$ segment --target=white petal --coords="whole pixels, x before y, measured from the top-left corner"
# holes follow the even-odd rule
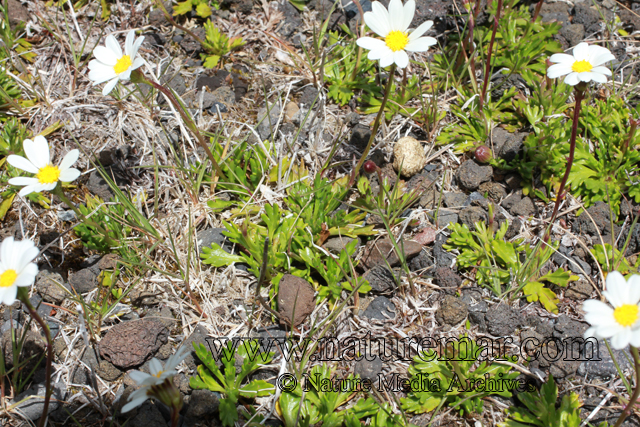
[[[128,373],[130,377],[130,378],[138,384],[140,384],[144,382],[151,375],[140,371],[134,370],[129,372]]]
[[[144,36],[137,38],[134,44],[133,43],[132,51],[130,56],[132,60],[136,57],[139,49],[143,42],[145,38]]]
[[[385,43],[381,48],[373,50],[369,52],[368,57],[371,60],[378,60],[386,56],[390,56],[393,57],[393,53],[390,49]]]
[[[134,40],[135,40],[135,30],[130,30],[127,35],[125,41],[125,45],[124,54],[129,56],[132,57]]]
[[[595,67],[599,66],[605,63],[616,59],[614,55],[607,49],[603,47],[597,46],[593,45],[595,46],[591,46],[590,54],[590,58],[589,62]]]
[[[585,82],[589,82],[593,80],[593,73],[589,72],[582,72],[577,74],[580,81]]]
[[[38,273],[38,267],[34,264],[29,264],[17,277],[15,282],[15,286],[22,287],[32,286],[34,284],[36,276]]]
[[[426,21],[423,23],[415,29],[410,33],[409,34],[409,40],[411,43],[411,41],[419,38],[433,26],[433,21]]]
[[[383,68],[390,66],[394,61],[394,54],[389,48],[389,51],[384,54],[380,59],[380,66]],[[390,79],[393,76],[389,76]]]
[[[568,74],[572,72],[573,71],[571,67],[571,65],[563,64],[564,63],[559,63],[550,66],[547,71],[547,76],[552,79],[560,77]]]
[[[136,58],[133,62],[132,66],[130,68],[131,71],[135,70],[144,64],[144,62],[145,62],[143,58]]]
[[[122,49],[121,48],[119,44],[113,35],[109,35],[106,37],[106,41],[105,43],[106,47],[112,51],[115,55],[117,59],[120,59],[123,55]]]
[[[25,151],[26,156],[31,162],[35,166],[39,169],[44,167],[50,164],[50,156],[49,147],[47,142],[45,138],[38,134],[31,143],[27,143],[27,139],[23,144],[23,147]]]
[[[584,302],[582,307],[585,312],[590,313],[601,313],[608,314],[612,315],[613,309],[608,305],[601,301],[591,299]]]
[[[74,168],[72,168],[62,171],[59,177],[59,181],[64,182],[71,182],[77,179],[80,175],[80,171]]]
[[[7,162],[11,165],[17,168],[25,171],[30,173],[34,173],[34,174],[39,172],[39,168],[38,168],[31,162],[25,158],[21,156],[15,155],[11,155],[7,157]]]
[[[9,288],[0,288],[0,303],[4,303],[4,297],[6,293]]]
[[[625,328],[625,329],[611,338],[611,346],[615,349],[622,349],[628,346],[631,339],[631,333],[630,329]]]
[[[611,70],[609,68],[602,66],[597,66],[599,67],[594,67],[591,71],[592,73],[596,73],[603,74],[607,76],[611,76],[612,74]]]
[[[586,42],[582,42],[573,48],[573,55],[577,62],[578,61],[587,60],[589,57],[589,46]]]
[[[427,51],[429,47],[435,45],[437,42],[435,38],[429,37],[421,37],[410,41],[405,48],[406,51],[413,52],[422,52]]]
[[[96,59],[101,63],[107,66],[115,66],[119,58],[114,51],[104,46],[98,46],[94,49],[93,53]]]
[[[63,171],[69,169],[78,160],[79,156],[79,150],[77,149],[73,149],[66,154],[63,159],[60,163],[59,165],[59,169]]]
[[[37,193],[42,191],[40,190],[39,189],[39,185],[30,185],[21,189],[19,193],[18,192],[19,196],[23,197],[29,194],[36,192]]]
[[[372,12],[366,12],[364,15],[364,19],[367,26],[373,31],[377,34],[382,37],[386,37],[390,31],[389,28],[389,23],[380,18],[381,17]]]
[[[122,72],[118,75],[118,79],[122,81],[128,81],[130,77],[131,71],[132,71],[130,66],[129,68]]]
[[[370,37],[362,37],[357,40],[357,45],[365,49],[374,50],[381,49],[386,46],[385,42],[379,39],[374,38]]]
[[[21,186],[32,185],[40,183],[38,182],[40,181],[36,178],[32,177],[16,177],[8,180],[8,183],[12,185]]]
[[[626,303],[627,291],[626,293],[627,284],[626,280],[620,272],[616,271],[611,271],[613,272],[609,272],[606,278],[606,292],[613,298],[617,301],[609,300],[614,307],[618,307]]]
[[[114,78],[105,85],[103,89],[102,94],[105,96],[109,94],[115,87],[118,82],[118,78]]]
[[[148,396],[145,396],[131,401],[122,407],[121,412],[121,413],[125,413],[138,406],[142,405],[148,398]]]
[[[372,10],[375,17],[382,26],[386,30],[384,34],[378,34],[384,37],[391,31],[391,23],[389,13],[385,7],[378,1],[372,2]]]
[[[609,325],[604,325],[597,327],[597,332],[598,336],[605,338],[609,338],[617,335],[623,332],[625,328],[621,325],[617,323]]]
[[[415,12],[416,5],[414,0],[409,0],[404,4],[403,19],[404,19],[403,24],[401,31],[406,32],[410,25],[413,19]]]
[[[638,304],[640,301],[640,275],[634,274],[629,279],[627,282],[629,289],[629,304]]]
[[[564,82],[564,83],[569,85],[574,86],[580,82],[580,81],[578,77],[578,73],[574,72],[572,72],[565,77]]]
[[[10,286],[12,287],[5,288],[5,291],[2,297],[1,303],[2,302],[7,305],[11,305],[15,302],[17,294],[17,287],[15,286]]]
[[[163,371],[163,367],[161,363],[157,358],[153,358],[150,362],[149,365],[149,369],[151,374],[155,376],[160,372]]]
[[[400,68],[404,68],[408,65],[409,61],[409,59],[407,53],[403,50],[399,50],[394,53],[394,61],[397,65]]]
[[[603,83],[603,84],[607,82],[607,77],[604,75],[599,73],[589,72],[589,76],[588,77],[590,82],[592,80],[599,83]],[[580,73],[583,74],[588,74],[586,73]],[[586,81],[588,80],[584,80],[582,81]],[[586,75],[585,78],[587,77]]]
[[[95,83],[93,84],[100,84],[117,76],[114,70],[113,66],[105,65],[99,62],[92,60],[89,64],[94,63],[92,67],[90,67],[90,71],[87,77]]]
[[[403,31],[404,19],[403,13],[404,9],[401,0],[390,0],[389,4],[389,8],[388,12],[390,17],[390,25],[392,31]]]
[[[549,58],[550,62],[557,63],[566,64],[570,66],[575,62],[576,62],[576,59],[571,55],[570,55],[563,53],[556,53],[558,54],[554,54]]]

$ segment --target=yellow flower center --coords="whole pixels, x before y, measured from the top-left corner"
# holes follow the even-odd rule
[[[59,168],[55,166],[51,165],[47,165],[39,170],[36,176],[41,184],[50,184],[58,181],[61,172]]]
[[[17,274],[15,270],[11,269],[8,269],[0,275],[0,288],[6,288],[12,286],[17,278]]]
[[[638,305],[625,304],[619,307],[614,310],[614,317],[617,322],[621,325],[626,327],[634,324],[638,320],[638,316],[639,310]]]
[[[572,70],[575,72],[579,73],[591,71],[593,67],[589,62],[585,60],[580,60],[582,61],[576,61],[572,66]]]
[[[401,50],[405,48],[409,41],[408,35],[403,32],[395,30],[390,32],[386,37],[385,40],[386,45],[394,52]]]
[[[116,74],[120,74],[128,69],[132,66],[132,62],[130,56],[126,55],[124,55],[119,59],[114,67],[114,70]]]

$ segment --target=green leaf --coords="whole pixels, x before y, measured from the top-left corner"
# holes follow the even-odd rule
[[[565,272],[563,268],[559,268],[552,273],[548,273],[537,280],[540,281],[547,281],[559,286],[566,287],[570,281],[575,281],[579,279],[579,277],[571,274],[567,271]]]
[[[217,66],[221,57],[218,55],[209,55],[211,56],[207,56],[203,64],[204,67],[209,68],[213,68]]]
[[[523,287],[523,291],[527,298],[528,303],[529,302],[539,301],[543,305],[545,309],[552,313],[557,314],[558,312],[557,304],[559,300],[554,292],[547,288],[545,288],[543,283],[537,282],[530,282]]]
[[[234,205],[235,203],[234,201],[230,201],[218,199],[214,200],[209,200],[207,203],[208,207],[212,209],[213,213],[218,213],[223,211]]]
[[[236,402],[228,398],[224,398],[220,400],[220,404],[218,409],[220,418],[222,422],[223,426],[228,427],[234,426],[236,421],[238,421],[239,417],[236,407]]]
[[[208,4],[204,3],[200,3],[196,8],[196,11],[197,15],[203,18],[207,18],[212,15],[212,11],[208,5]]]
[[[212,243],[211,248],[203,247],[202,250],[201,257],[204,263],[218,267],[225,266],[235,262],[244,262],[244,258],[240,256],[230,254],[222,249],[217,243]]]
[[[244,386],[240,390],[240,395],[247,398],[262,397],[267,396],[271,394],[275,391],[275,386],[263,380],[255,380],[250,383]]]
[[[174,6],[173,7],[173,15],[176,16],[183,15],[191,11],[193,7],[192,5],[192,1],[191,0],[187,0],[183,2],[179,2]]]

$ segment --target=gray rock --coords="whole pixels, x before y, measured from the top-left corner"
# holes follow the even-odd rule
[[[480,207],[475,206],[463,210],[460,212],[459,217],[460,222],[468,226],[470,230],[475,230],[475,223],[482,221],[486,223],[488,219],[488,216],[485,210]]]
[[[218,244],[221,247],[227,252],[231,253],[233,249],[233,243],[229,241],[225,235],[221,234],[227,230],[224,228],[210,228],[210,229],[199,231],[197,234],[197,238],[198,250],[201,251],[205,247],[210,247],[214,243]]]
[[[365,149],[368,143],[371,136],[371,129],[367,126],[360,124],[356,124],[358,125],[354,126],[350,140],[350,144],[356,148],[360,151]]]
[[[221,397],[219,393],[214,392],[207,390],[195,390],[191,393],[188,407],[185,416],[185,426],[193,426],[198,421],[210,418],[218,412]]]
[[[522,191],[520,190],[511,194],[504,199],[501,204],[505,209],[509,210],[522,200]]]
[[[167,427],[167,422],[155,402],[147,401],[140,406],[137,410],[137,414],[132,419],[127,422],[127,426],[134,427]]]
[[[87,348],[84,352],[83,356],[81,360],[87,366],[80,365],[76,370],[73,377],[73,383],[78,384],[84,384],[91,385],[91,368],[93,368],[97,376],[107,381],[115,381],[122,375],[122,371],[118,369],[112,364],[106,360],[96,357],[96,352],[91,348]]]
[[[361,316],[371,319],[383,320],[387,320],[395,318],[395,306],[392,301],[387,298],[383,296],[379,296],[373,299]]]
[[[97,288],[98,285],[97,276],[94,271],[88,268],[85,268],[69,275],[69,283],[76,292],[81,294],[89,292]]]
[[[507,193],[503,186],[498,183],[494,182],[486,182],[482,184],[478,188],[479,193],[484,194],[486,193],[494,202],[498,202],[507,196]]]
[[[376,265],[384,265],[395,266],[401,261],[390,239],[385,238],[375,241],[371,241],[367,243],[362,257],[362,261],[365,268],[371,268]],[[404,259],[408,260],[417,255],[422,251],[422,246],[418,242],[403,240],[397,242],[398,247],[403,254]]]
[[[57,216],[60,221],[67,222],[72,222],[76,220],[76,215],[74,211],[72,210],[67,210],[65,211],[61,211],[57,212]]]
[[[429,212],[428,215],[429,219],[436,225],[439,227],[443,227],[449,224],[454,223],[452,224],[458,223],[459,219],[458,214],[450,210],[442,209],[437,210],[437,219],[436,216],[436,211]]]
[[[445,295],[440,304],[439,308],[436,310],[435,317],[438,322],[445,325],[454,326],[463,321],[468,316],[468,311],[466,306],[463,301],[451,295]]]
[[[307,107],[310,107],[315,100],[316,106],[320,98],[316,99],[318,95],[318,91],[315,87],[311,86],[306,86],[303,90],[298,102],[298,103]]]
[[[517,190],[521,188],[521,186],[522,178],[516,173],[510,173],[505,176],[504,181],[511,190]]]
[[[269,139],[278,122],[280,118],[280,114],[282,110],[282,106],[278,103],[276,104],[271,104],[269,107],[269,113],[267,116],[267,108],[261,108],[258,113],[258,122],[257,131],[260,136],[261,140]]]
[[[169,331],[163,323],[156,319],[150,319],[144,318],[144,319],[120,323],[109,329],[100,342],[100,355],[117,367],[121,369],[128,369],[134,367],[139,366],[154,355],[162,345],[166,343],[168,339]]]
[[[512,335],[519,326],[521,322],[521,318],[520,314],[516,312],[509,306],[505,304],[500,304],[489,307],[485,316],[488,332],[492,335],[498,337]]]
[[[193,390],[190,386],[189,382],[189,378],[184,374],[183,373],[179,373],[173,377],[173,383],[180,391],[183,395],[189,395],[191,394]]]
[[[160,8],[154,8],[154,10],[149,13],[148,17],[149,21],[149,25],[156,27],[160,27],[163,25],[169,25],[169,21],[167,21],[165,16],[163,12]],[[163,3],[169,15],[173,15],[173,9],[171,1],[165,1]]]
[[[376,265],[361,276],[370,283],[372,294],[393,294],[397,288],[397,287],[393,273],[385,266],[381,265]]]
[[[99,197],[105,201],[110,201],[115,195],[111,189],[109,185],[102,177],[98,171],[93,171],[90,175],[87,184],[87,188],[89,192]]]
[[[574,46],[581,42],[584,38],[585,34],[585,28],[583,24],[566,24],[559,30],[559,35],[563,37],[567,42],[568,46]]]
[[[434,243],[433,250],[433,255],[436,261],[436,267],[451,267],[455,259],[455,256],[447,251],[443,249],[443,244],[447,242],[447,237],[442,235],[438,235]]]
[[[23,340],[22,349],[19,355],[18,363],[21,369],[25,372],[30,372],[37,368],[40,362],[40,366],[44,366],[44,359],[46,351],[46,341],[39,333],[32,330],[27,330],[23,339],[24,329],[17,329],[15,330],[9,330],[3,333],[1,342],[5,367],[9,369],[14,367],[13,347],[21,340]],[[12,333],[15,332],[15,341],[12,340]]]
[[[278,300],[278,310],[283,319],[293,324],[294,327],[300,325],[312,313],[315,308],[315,291],[308,281],[299,277],[289,274],[285,274],[279,282],[277,302]]]
[[[13,399],[12,404],[16,403],[31,396],[35,398],[31,398],[22,403],[18,404],[15,408],[21,412],[27,418],[33,421],[40,419],[42,417],[44,409],[44,398],[46,390],[44,383],[34,385],[17,396]],[[64,382],[52,383],[52,394],[48,409],[48,413],[55,411],[60,405],[60,401],[64,400],[66,393],[66,386]]]
[[[464,193],[460,192],[448,192],[443,194],[443,202],[446,207],[451,208],[459,208],[467,206],[467,200],[468,196]]]
[[[485,317],[488,310],[488,304],[483,300],[481,291],[477,288],[463,288],[462,293],[461,301],[466,304],[469,318],[472,324],[478,325],[481,332],[486,332],[486,322]]]
[[[608,350],[604,341],[598,341],[597,352],[591,354],[591,351],[583,352],[583,356],[586,360],[581,363],[577,371],[580,376],[585,376],[589,379],[606,379],[619,376],[610,352]],[[623,371],[632,368],[632,364],[633,358],[628,349],[618,350],[611,348],[616,361]]]
[[[68,296],[70,295],[70,287],[64,280],[60,274],[47,270],[41,270],[36,277],[35,286],[37,291],[42,297],[44,301],[58,305]]]
[[[325,242],[323,246],[324,248],[336,253],[339,253],[345,250],[347,244],[351,243],[355,239],[353,238],[336,236],[338,237],[334,237],[328,238]]]
[[[510,212],[512,215],[527,218],[535,214],[537,210],[536,209],[535,205],[530,197],[525,197],[511,207]]]
[[[459,168],[456,175],[459,183],[464,189],[471,191],[476,190],[482,183],[490,180],[493,175],[493,168],[488,165],[480,165],[472,160],[464,161]]]
[[[412,258],[409,263],[409,267],[410,271],[414,272],[427,269],[427,270],[434,266],[434,262],[427,252],[428,251],[422,250],[416,257]]]
[[[189,337],[186,338],[182,344],[186,349],[190,350],[190,353],[186,357],[184,361],[188,367],[192,370],[196,369],[197,364],[200,364],[199,360],[196,355],[194,349],[193,344],[200,345],[200,344],[204,345],[209,350],[209,346],[205,339],[209,336],[208,331],[201,325],[197,325],[194,330]]]
[[[498,127],[494,129],[492,134],[494,151],[496,156],[508,162],[513,161],[522,150],[523,146],[523,140],[528,134],[519,132],[511,133],[502,128]]]
[[[508,240],[512,239],[519,234],[522,226],[522,223],[519,218],[515,218],[509,225],[507,231],[504,237]]]
[[[369,379],[372,381],[378,380],[378,374],[382,372],[383,363],[380,357],[376,355],[370,362],[366,357],[363,357],[362,360],[356,361],[354,369],[354,374],[359,376],[362,379]]]
[[[435,284],[439,286],[445,293],[450,294],[455,294],[456,290],[462,283],[462,278],[455,272],[451,268],[447,267],[440,267],[435,270],[434,275],[434,280]]]
[[[611,235],[611,231],[610,210],[608,205],[602,202],[599,202],[587,209],[588,215],[583,213],[572,221],[572,228],[576,234],[576,232],[585,233],[591,236],[606,235]],[[614,222],[616,222],[618,218],[614,218]]]
[[[572,319],[565,315],[560,315],[557,319],[554,326],[553,337],[563,340],[569,338],[582,338],[584,334],[588,328],[588,324]]]

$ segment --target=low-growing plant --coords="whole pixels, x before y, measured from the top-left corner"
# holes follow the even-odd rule
[[[204,25],[206,36],[202,46],[206,53],[201,54],[204,66],[208,68],[213,68],[219,65],[220,61],[224,59],[229,54],[241,48],[245,43],[241,37],[236,37],[230,38],[219,30],[210,20],[208,20]]]
[[[406,398],[401,399],[401,405],[404,410],[413,413],[424,413],[429,412],[445,404],[457,409],[461,415],[465,414],[482,412],[484,398],[493,394],[508,398],[512,396],[512,390],[518,387],[518,372],[512,372],[510,367],[503,364],[485,362],[477,363],[483,349],[472,340],[464,336],[447,344],[446,355],[438,355],[435,351],[430,350],[415,357],[413,363],[409,368],[409,374],[421,385],[416,390],[412,390]],[[486,382],[493,379],[495,387],[489,387]],[[424,381],[430,381],[430,386],[426,387],[422,385]]]
[[[188,0],[180,2],[173,6],[173,15],[176,16],[184,15],[194,10],[197,15],[202,18],[207,18],[212,15],[212,11],[210,5],[210,0]],[[219,5],[215,0],[212,3],[215,9],[219,9]]]
[[[223,366],[223,372],[218,366],[210,351],[203,344],[193,343],[196,355],[204,363],[197,367],[198,375],[190,378],[190,386],[195,389],[205,389],[223,394],[225,397],[220,400],[219,413],[220,419],[224,427],[233,426],[240,418],[236,407],[241,398],[250,399],[267,396],[273,394],[275,390],[275,386],[263,380],[254,379],[243,385],[246,378],[252,373],[260,368],[260,364],[268,364],[272,359],[274,352],[266,353],[260,352],[260,346],[257,341],[252,342],[247,341],[235,349],[232,342],[228,341],[220,361]],[[236,353],[242,360],[240,372],[236,375]]]
[[[547,282],[557,286],[566,287],[569,282],[579,278],[561,268],[540,277],[539,272],[541,267],[546,263],[553,252],[554,248],[546,247],[539,251],[524,244],[522,239],[507,241],[505,237],[508,228],[508,224],[505,220],[495,233],[492,227],[487,227],[484,222],[475,222],[475,230],[471,231],[466,224],[451,224],[451,237],[443,247],[449,251],[458,250],[457,265],[465,269],[475,270],[475,279],[479,285],[489,287],[497,297],[501,297],[521,289],[529,302],[538,301],[550,312],[557,313],[557,305],[559,301],[554,292],[543,284]],[[521,262],[521,257],[525,258],[527,262]]]
[[[560,405],[557,407],[558,389],[551,374],[549,380],[542,385],[541,389],[529,392],[519,393],[516,398],[525,406],[512,406],[508,411],[508,419],[504,422],[498,424],[499,427],[524,427],[533,426],[546,427],[550,426],[565,427],[577,427],[581,425],[580,410],[581,404],[578,394],[571,392],[563,396]]]

